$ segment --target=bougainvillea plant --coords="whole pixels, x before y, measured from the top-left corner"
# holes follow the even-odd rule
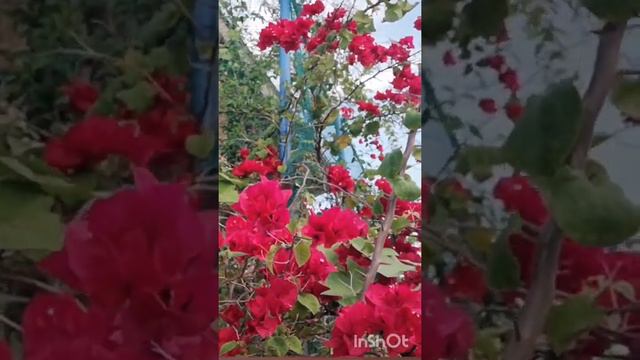
[[[376,3],[362,10],[318,0],[304,3],[293,18],[269,22],[261,29],[255,45],[259,52],[251,55],[277,63],[277,51],[282,48],[293,60],[293,82],[287,87],[288,105],[281,113],[295,130],[290,158],[281,161],[277,136],[247,138],[233,161],[224,164],[221,172],[220,247],[220,356],[347,355],[418,356],[422,353],[421,250],[419,239],[421,216],[420,188],[407,173],[408,168],[418,165],[420,148],[415,145],[421,126],[419,110],[421,95],[419,56],[412,36],[402,36],[383,46],[374,37],[374,15],[383,14],[385,22],[395,22],[405,17],[416,5],[405,1]],[[392,75],[390,83],[376,93],[367,91],[369,83],[385,71]],[[342,160],[338,155],[347,148],[353,151],[353,162]],[[390,131],[401,141],[388,141]],[[277,114],[272,119],[275,130],[279,120]],[[242,29],[243,23],[232,24]],[[221,74],[222,88],[226,80]]]
[[[437,56],[441,64],[427,63],[426,68],[442,65],[447,71],[476,75],[496,90],[476,89],[471,96],[490,125],[508,129],[506,137],[492,143],[473,122],[438,98],[445,96],[439,87],[426,98],[430,121],[439,122],[456,141],[471,133],[475,141],[461,141],[446,171],[430,179],[429,215],[425,245],[431,279],[438,287],[422,289],[435,310],[425,317],[427,359],[630,359],[640,356],[638,298],[640,271],[640,257],[627,244],[640,229],[640,208],[625,197],[625,193],[608,174],[605,166],[593,159],[592,148],[607,140],[594,132],[598,119],[606,116],[602,106],[611,103],[621,111],[619,125],[634,123],[626,119],[637,117],[637,72],[619,70],[624,37],[632,37],[628,24],[637,16],[640,5],[635,1],[613,3],[595,0],[539,3],[498,0],[473,0],[469,2],[438,0],[424,4],[425,27],[423,37],[427,51],[442,54]],[[513,52],[531,46],[540,64],[561,63],[573,73],[579,66],[568,62],[567,49],[562,46],[560,17],[551,16],[552,12],[571,14],[598,27],[593,36],[598,38],[598,46],[585,56],[593,56],[593,70],[585,78],[560,76],[547,83],[546,91],[528,90],[522,75]],[[531,33],[520,30],[523,19]],[[428,73],[426,77],[434,80],[442,74]]]

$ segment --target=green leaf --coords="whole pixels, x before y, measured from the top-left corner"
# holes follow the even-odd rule
[[[595,305],[593,301],[590,297],[583,295],[579,295],[574,297],[566,299],[562,304],[554,306],[549,312],[546,324],[546,332],[555,351],[560,353],[567,349],[570,345],[578,336],[586,331],[595,327],[605,318],[605,313]]]
[[[31,190],[29,186],[19,184],[3,183],[0,187],[0,249],[19,250],[38,250],[57,251],[62,247],[63,225],[59,216],[51,212],[54,201],[51,197]]]
[[[491,171],[492,167],[504,163],[504,159],[502,151],[500,148],[489,146],[471,146],[463,149],[458,156],[456,166],[456,172],[465,175],[472,173],[476,173],[487,170]]]
[[[214,149],[215,145],[215,140],[213,135],[208,133],[203,133],[189,136],[185,142],[185,147],[188,152],[192,155],[198,158],[202,159],[206,159],[210,157],[211,153]]]
[[[382,22],[395,22],[401,19],[418,4],[411,4],[405,0],[401,0],[394,4],[391,4],[387,2],[386,6],[385,15]]]
[[[299,355],[301,355],[304,353],[301,340],[296,336],[292,335],[291,335],[287,337],[286,338],[286,342],[287,344],[289,349]]]
[[[266,256],[265,261],[266,266],[269,271],[273,274],[274,272],[273,268],[275,256],[278,251],[280,250],[280,245],[276,244],[273,244],[270,248],[270,249]]]
[[[382,215],[384,211],[384,207],[383,206],[378,199],[373,205],[372,208],[374,215],[378,216]]]
[[[422,153],[422,149],[421,146],[416,146],[414,149],[413,154],[412,154],[414,158],[417,162],[421,162],[422,156],[421,158]]]
[[[520,266],[518,261],[513,254],[509,246],[508,239],[513,232],[517,232],[521,227],[521,223],[518,218],[514,216],[510,220],[509,224],[498,236],[492,247],[488,263],[488,282],[490,287],[499,290],[507,290],[517,288],[520,284]]]
[[[239,342],[235,341],[230,341],[223,344],[220,349],[220,356],[224,355],[228,353],[233,350],[239,346]]]
[[[640,11],[640,3],[636,0],[618,0],[614,1],[598,0],[582,0],[583,5],[595,15],[605,21],[619,22],[627,20],[632,17],[636,16]]]
[[[358,33],[363,34],[371,33],[375,31],[375,27],[374,23],[373,18],[363,11],[357,11],[353,18],[356,23],[358,27]]]
[[[384,159],[381,163],[378,169],[378,173],[382,176],[390,180],[400,174],[403,155],[402,150],[396,149],[390,153],[386,154]]]
[[[423,16],[422,27],[423,25],[422,34],[423,42],[428,45],[433,45],[446,38],[447,33],[453,28],[453,22],[456,15],[456,0],[432,0],[422,4],[422,12]]]
[[[409,111],[405,116],[403,123],[404,126],[411,130],[418,130],[421,128],[422,124],[422,118],[420,113],[415,111]]]
[[[400,276],[406,272],[411,271],[415,271],[415,266],[409,265],[403,262],[398,259],[398,254],[394,250],[386,247],[383,251],[381,259],[381,263],[378,269],[378,273],[386,277],[391,278],[395,278]]]
[[[117,93],[116,97],[120,100],[131,110],[138,113],[144,112],[146,110],[152,105],[156,94],[156,90],[152,85],[145,81],[141,81],[129,89],[123,90]]]
[[[581,117],[582,105],[581,98],[577,90],[569,79],[550,86],[542,96],[533,96],[528,100],[523,117],[519,120],[503,146],[505,158],[515,168],[524,170],[533,176],[552,176],[566,161],[574,146],[581,128]]]
[[[367,122],[364,128],[364,136],[370,136],[375,135],[379,132],[380,126],[380,122],[378,121],[369,121],[371,122]]]
[[[356,303],[363,288],[366,274],[364,270],[349,258],[346,270],[335,272],[330,274],[325,282],[325,285],[328,289],[321,294],[323,295],[340,297],[342,299],[338,302],[344,305],[348,305]]]
[[[175,3],[171,2],[167,2],[162,6],[155,13],[144,25],[138,32],[138,39],[141,44],[153,44],[157,42],[174,30],[174,25],[180,20],[181,14]]]
[[[481,330],[477,334],[476,341],[473,350],[476,358],[486,360],[501,360],[501,342],[499,336],[488,331]]]
[[[409,201],[413,201],[421,197],[421,191],[419,186],[412,180],[410,176],[406,175],[404,176],[390,179],[390,183],[391,183],[393,187],[394,193],[400,200]]]
[[[497,35],[502,29],[509,10],[507,0],[472,0],[463,7],[461,17],[461,22],[458,36],[463,39],[482,37],[486,38]]]
[[[311,243],[309,240],[302,239],[294,245],[293,249],[296,262],[300,268],[310,259],[311,255],[311,249],[310,251]]]
[[[283,357],[288,353],[289,347],[285,337],[281,336],[273,336],[267,340],[266,344],[266,348],[272,351],[275,355],[279,357]]]
[[[598,246],[612,246],[620,243],[636,234],[640,227],[640,209],[627,199],[622,189],[616,184],[611,182],[603,167],[592,164],[588,169],[590,178],[578,171],[567,168],[562,169],[554,178],[547,180],[538,178],[538,183],[542,189],[552,214],[561,229],[573,239],[585,245]]]
[[[218,196],[219,202],[223,204],[232,204],[238,201],[239,197],[239,194],[234,184],[228,181],[220,180],[218,186],[218,191],[219,189]]]
[[[399,216],[401,217],[398,217],[393,220],[391,229],[393,234],[398,234],[404,230],[404,229],[410,225],[410,222],[408,218],[403,216]]]
[[[633,118],[640,118],[640,80],[619,79],[611,94],[611,100],[616,107],[624,114]]]
[[[301,293],[298,297],[298,302],[304,306],[306,308],[314,315],[318,313],[320,309],[320,305],[319,301],[315,295],[310,293]]]
[[[364,238],[358,237],[359,238],[352,239],[350,242],[351,246],[364,255],[369,258],[372,256],[374,251],[375,247],[372,241],[369,240]]]

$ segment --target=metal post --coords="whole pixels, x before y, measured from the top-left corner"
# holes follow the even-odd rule
[[[283,48],[280,48],[279,53],[279,60],[280,80],[279,87],[280,107],[283,111],[288,105],[287,92],[287,87],[291,80],[289,56]],[[284,163],[286,163],[290,151],[289,132],[290,122],[283,113],[280,122],[280,139],[279,150],[280,160]],[[290,0],[280,0],[280,5],[281,19],[291,19],[291,5]]]

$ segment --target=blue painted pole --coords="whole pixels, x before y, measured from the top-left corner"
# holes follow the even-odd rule
[[[287,107],[288,103],[287,94],[287,87],[291,80],[290,65],[289,57],[286,51],[282,48],[279,49],[279,62],[280,78],[279,89],[280,107],[282,111]],[[280,138],[279,151],[280,159],[284,164],[287,161],[290,150],[289,131],[290,123],[284,114],[280,120],[280,127],[279,132]],[[280,0],[280,5],[281,19],[291,19],[291,5],[290,0]]]
[[[193,22],[193,38],[191,42],[190,55],[192,66],[190,76],[191,101],[190,106],[192,112],[200,123],[202,131],[211,135],[217,140],[217,123],[218,101],[217,91],[218,87],[217,51],[218,47],[218,0],[195,0],[192,14]],[[202,171],[209,172],[217,172],[218,164],[218,157],[217,152],[213,151],[209,159],[200,165]],[[201,54],[199,50],[203,48],[212,49],[206,54]]]
[[[343,132],[342,133],[343,120],[341,115],[338,115],[334,124],[335,131],[336,133],[336,137],[338,137],[342,136]],[[344,149],[339,152],[338,158],[340,162],[346,162],[346,158]]]

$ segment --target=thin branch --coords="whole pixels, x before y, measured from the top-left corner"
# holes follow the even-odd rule
[[[390,198],[382,227],[376,238],[374,251],[370,266],[367,272],[363,289],[363,297],[368,288],[375,280],[378,269],[381,264],[381,260],[385,241],[391,230],[394,218],[397,200],[397,196],[394,192]],[[406,146],[403,155],[400,174],[404,174],[407,168],[408,161],[414,150],[417,132],[417,130],[411,130],[408,136]]]
[[[532,358],[538,338],[543,333],[545,322],[555,296],[555,281],[559,265],[560,252],[562,247],[562,233],[557,224],[552,219],[544,227],[541,233],[536,256],[537,261],[535,275],[527,296],[523,310],[515,332],[519,334],[519,339],[514,335],[505,349],[504,358],[511,360],[528,360]],[[625,23],[617,24],[607,23],[601,32],[596,56],[596,60],[590,83],[586,92],[583,97],[583,105],[582,118],[583,125],[571,157],[571,166],[577,169],[584,169],[588,152],[591,147],[595,123],[610,90],[614,84],[622,41],[626,27]]]
[[[0,314],[0,323],[2,323],[10,327],[19,332],[22,332],[22,329],[20,325],[5,316],[6,315]]]

